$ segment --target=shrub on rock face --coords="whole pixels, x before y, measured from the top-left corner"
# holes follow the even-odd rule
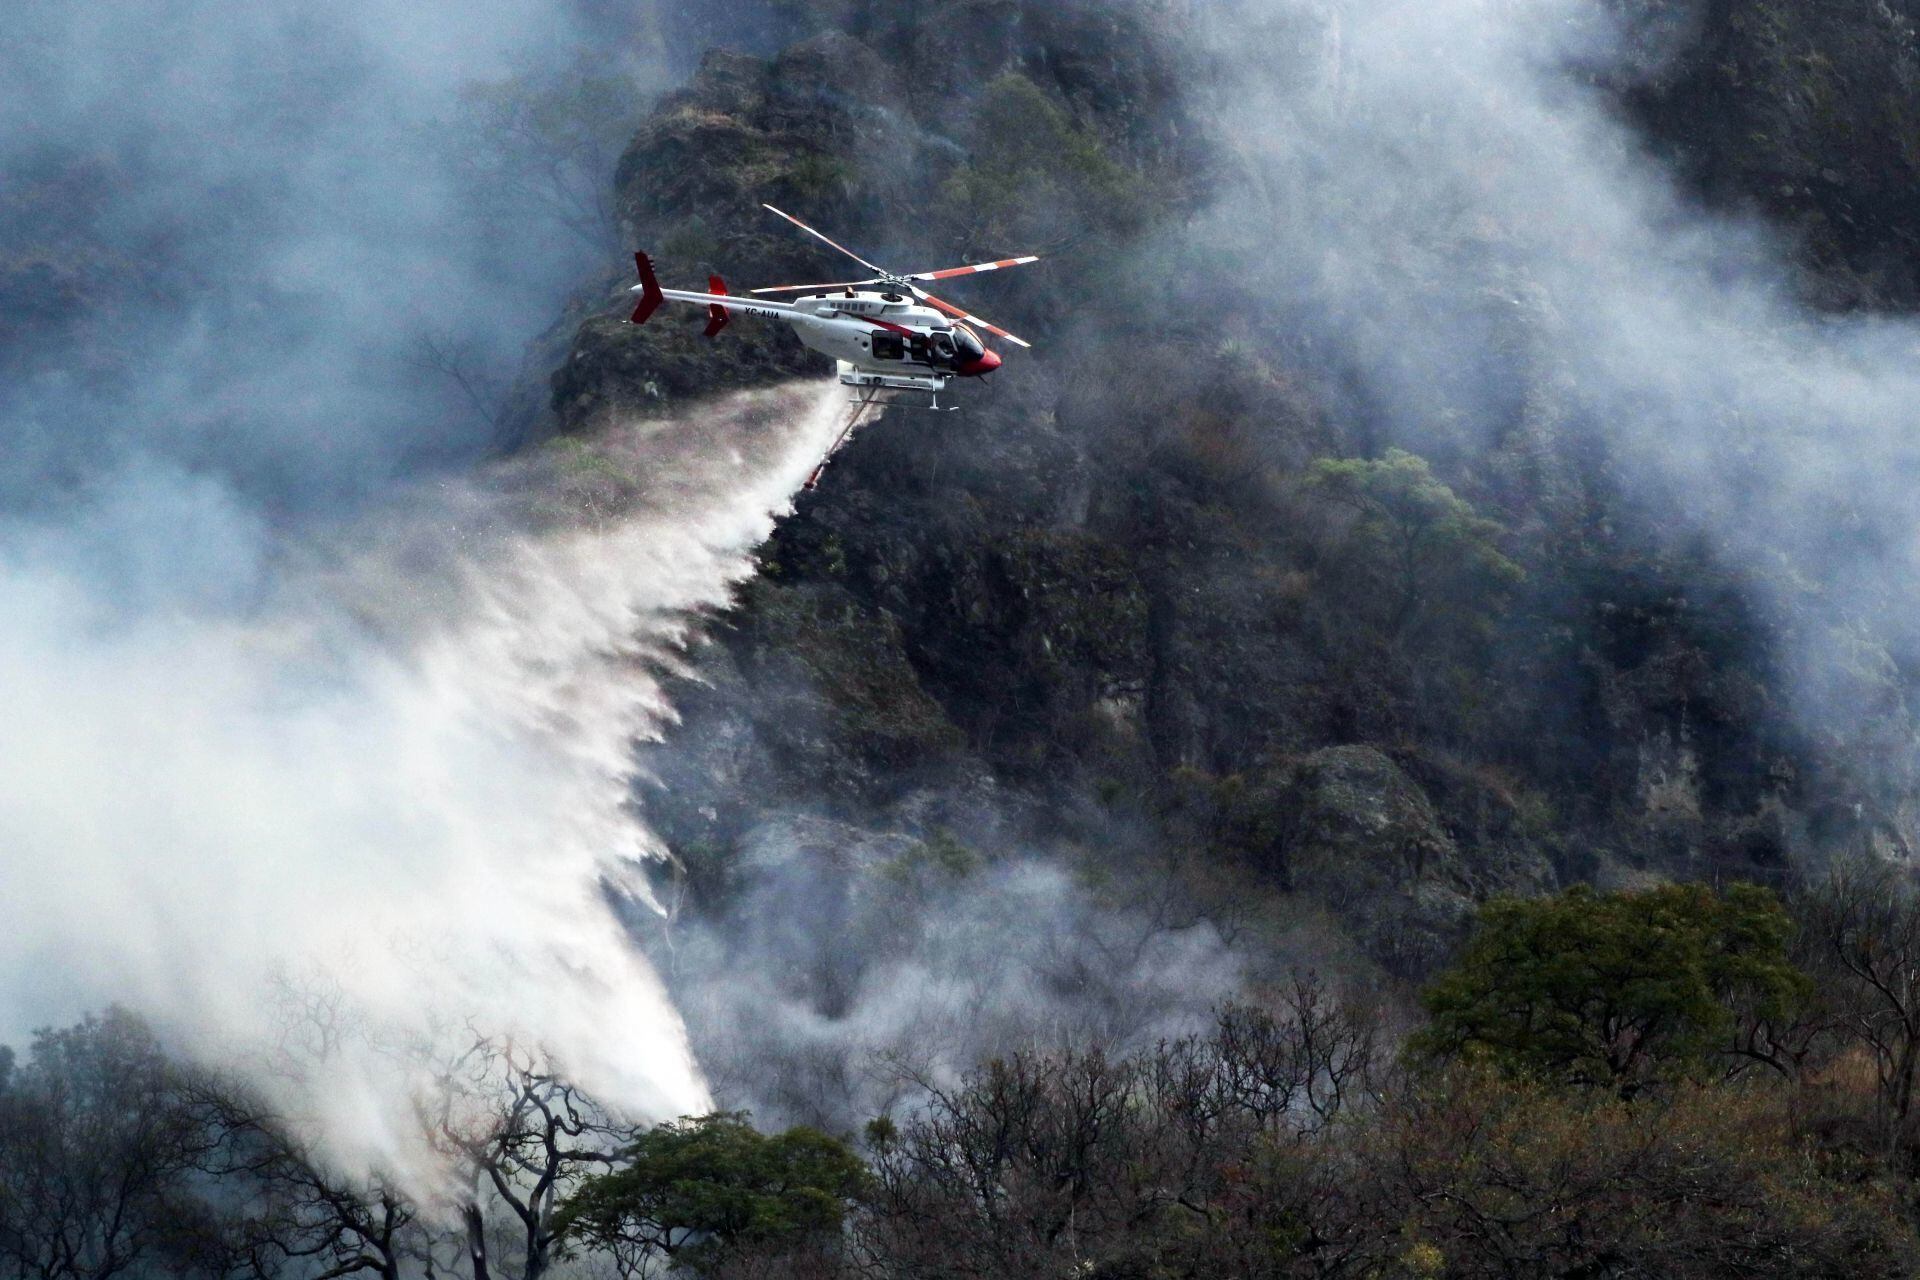
[[[1079,124],[1038,86],[1018,73],[1007,73],[988,85],[973,122],[976,144],[969,162],[948,181],[943,194],[948,205],[968,211],[973,239],[990,246],[1026,246],[1025,251],[1055,251],[1090,229],[1127,234],[1147,223],[1146,205],[1140,192],[1141,179],[1116,160],[1099,136]]]
[[[1699,1073],[1727,1048],[1741,1019],[1783,1020],[1810,995],[1810,982],[1787,958],[1792,922],[1773,893],[1753,886],[1735,886],[1721,896],[1699,885],[1672,885],[1639,892],[1600,895],[1583,886],[1541,901],[1496,900],[1482,910],[1477,930],[1459,962],[1428,988],[1423,999],[1433,1023],[1413,1041],[1414,1052],[1433,1058],[1480,1059],[1512,1074],[1611,1089],[1629,1098],[1651,1082]]]
[[[1400,449],[1389,449],[1381,459],[1322,459],[1312,466],[1307,478],[1308,490],[1354,513],[1348,552],[1358,580],[1375,583],[1386,629],[1395,636],[1409,636],[1439,614],[1478,625],[1488,617],[1502,595],[1525,577],[1522,569],[1499,549],[1502,526],[1482,516],[1435,476],[1426,460]]]

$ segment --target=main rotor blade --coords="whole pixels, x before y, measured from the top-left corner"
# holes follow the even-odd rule
[[[875,264],[854,253],[798,219],[766,203],[763,207],[866,267],[883,276],[888,275],[886,269]]]
[[[1037,254],[993,262],[952,268],[905,276],[908,280],[931,281],[987,272],[1034,263],[1041,259]]]
[[[909,286],[916,297],[930,304],[950,316],[986,330],[1023,348],[1030,348],[1032,344],[999,327],[938,298],[915,286]]]
[[[885,283],[884,278],[850,282],[778,286],[750,290],[754,294],[767,294],[789,292],[800,292],[810,290],[831,290],[855,288],[860,286]]]

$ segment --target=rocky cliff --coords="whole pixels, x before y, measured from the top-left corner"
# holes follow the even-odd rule
[[[1609,458],[1554,399],[1554,370],[1515,390],[1514,425],[1485,450],[1410,439],[1419,474],[1316,472],[1317,459],[1380,455],[1385,427],[1307,334],[1290,331],[1204,231],[1208,212],[1237,181],[1204,121],[1219,52],[1194,39],[1184,7],[959,0],[932,16],[859,3],[784,10],[793,44],[768,56],[716,50],[641,126],[618,169],[621,218],[676,283],[721,272],[737,285],[838,278],[841,266],[757,209],[762,200],[797,210],[879,260],[909,269],[1029,251],[1048,255],[1043,267],[967,287],[962,299],[1037,342],[951,416],[896,409],[864,429],[764,552],[763,573],[697,654],[701,678],[679,690],[686,722],[652,757],[646,807],[687,866],[701,910],[724,911],[731,867],[755,829],[814,813],[871,833],[1056,850],[1091,868],[1176,849],[1188,866],[1227,867],[1278,913],[1324,903],[1377,963],[1416,976],[1445,954],[1477,900],[1575,881],[1699,875],[1782,881],[1834,849],[1891,836],[1899,793],[1867,739],[1795,731],[1781,711],[1778,626],[1749,607],[1747,583],[1617,485]],[[1912,158],[1853,145],[1901,146],[1909,30],[1892,9],[1862,27],[1748,3],[1707,8],[1643,73],[1607,87],[1686,181],[1715,200],[1759,208],[1795,230],[1812,294],[1846,305],[1908,299],[1907,207],[1890,189]],[[683,402],[725,387],[828,372],[777,326],[742,323],[710,345],[686,315],[627,327],[611,275],[600,308],[569,325],[551,382],[549,430],[589,430],[601,414]],[[1495,330],[1526,342],[1524,307]]]

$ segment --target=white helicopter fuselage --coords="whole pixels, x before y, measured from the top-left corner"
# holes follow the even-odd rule
[[[1001,356],[985,347],[976,329],[1023,348],[1030,346],[1024,339],[924,289],[921,285],[1036,263],[1039,257],[1029,255],[902,275],[878,266],[791,215],[767,204],[765,209],[875,274],[868,278],[831,284],[783,284],[757,289],[747,297],[733,296],[719,275],[710,275],[708,293],[662,289],[651,258],[642,250],[633,254],[639,283],[630,291],[641,295],[627,323],[644,326],[667,300],[704,306],[709,314],[705,337],[716,338],[737,315],[785,320],[808,348],[835,359],[840,382],[857,389],[852,414],[805,485],[812,490],[829,460],[885,391],[931,392],[930,409],[939,409],[939,394],[952,378],[982,378],[1003,366]],[[770,301],[770,294],[792,295],[792,302]]]
[[[787,321],[805,345],[836,360],[841,381],[851,386],[882,386],[934,391],[944,390],[950,378],[979,376],[999,367],[1000,357],[984,349],[976,335],[933,308],[921,306],[903,295],[876,291],[839,290],[781,303],[750,296],[662,289],[662,299],[719,308],[729,316],[743,315]]]

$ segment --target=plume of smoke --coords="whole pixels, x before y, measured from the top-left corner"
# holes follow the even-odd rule
[[[99,9],[31,0],[11,12],[0,72],[12,89],[0,107],[0,370],[7,447],[0,451],[0,510],[48,509],[111,473],[129,490],[151,462],[222,480],[274,515],[332,511],[426,465],[473,461],[496,432],[449,375],[484,393],[497,388],[579,275],[612,259],[568,233],[537,200],[517,198],[497,171],[530,145],[485,109],[487,84],[522,93],[566,83],[591,29],[569,3],[396,6],[355,1],[319,9],[286,1],[144,0]],[[604,80],[640,104],[652,86],[653,66],[607,58]],[[575,162],[567,152],[531,158],[557,173]],[[610,184],[612,174],[566,174],[564,184]]]
[[[1252,958],[1231,943],[1227,921],[1163,883],[1111,883],[1097,890],[1063,861],[1002,840],[984,844],[991,862],[943,836],[927,843],[901,833],[875,833],[816,818],[773,818],[750,833],[741,851],[743,890],[722,916],[680,921],[658,956],[721,1106],[750,1109],[763,1123],[807,1123],[845,1132],[898,1103],[912,1107],[926,1087],[943,1088],[987,1058],[1029,1045],[1131,1049],[1192,1032],[1245,983]]]
[[[1920,399],[1920,330],[1904,319],[1814,316],[1797,303],[1783,245],[1755,224],[1701,211],[1647,152],[1607,89],[1654,69],[1690,27],[1691,6],[1611,6],[1595,0],[1441,0],[1269,0],[1221,7],[1209,23],[1234,74],[1218,114],[1240,171],[1204,233],[1271,302],[1290,340],[1303,333],[1358,393],[1351,409],[1380,435],[1437,454],[1506,450],[1523,465],[1550,468],[1551,435],[1600,443],[1608,477],[1677,540],[1690,537],[1743,576],[1788,645],[1786,694],[1802,727],[1848,735],[1879,713],[1914,647],[1908,598],[1919,581],[1910,479],[1920,458],[1911,409]]]

